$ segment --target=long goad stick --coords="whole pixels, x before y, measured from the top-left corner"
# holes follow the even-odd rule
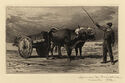
[[[91,20],[94,25],[95,25],[95,22],[94,21],[87,11],[83,8],[82,8],[86,13]]]

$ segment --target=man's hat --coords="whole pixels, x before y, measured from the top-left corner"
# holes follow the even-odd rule
[[[109,26],[112,26],[112,23],[110,22],[106,24]]]

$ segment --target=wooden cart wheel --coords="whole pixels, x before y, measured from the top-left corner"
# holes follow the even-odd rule
[[[33,48],[32,47],[32,40],[28,37],[24,37],[19,40],[18,50],[21,57],[25,58],[29,58],[31,56]]]

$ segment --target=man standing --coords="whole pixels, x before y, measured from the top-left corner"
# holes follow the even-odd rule
[[[112,23],[107,23],[107,25],[105,26],[101,26],[97,23],[94,24],[98,27],[98,28],[104,32],[103,40],[104,38],[103,47],[103,62],[100,63],[106,63],[107,61],[107,51],[109,54],[112,65],[114,65],[114,58],[112,52],[112,47],[114,44],[115,40],[114,36],[114,32],[111,27],[112,27]]]

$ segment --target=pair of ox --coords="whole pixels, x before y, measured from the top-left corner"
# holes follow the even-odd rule
[[[49,35],[51,42],[51,48],[50,46],[51,51],[51,55],[53,55],[53,49],[56,45],[58,48],[58,54],[59,56],[63,55],[61,53],[61,47],[62,47],[64,46],[67,52],[69,58],[71,61],[71,55],[73,48],[75,48],[76,56],[78,55],[78,51],[79,49],[80,57],[82,56],[82,48],[86,41],[91,40],[95,40],[95,33],[94,29],[90,28],[80,28],[72,30],[70,29],[58,29],[60,30],[53,28],[52,28],[49,33]],[[76,34],[76,30],[78,30],[77,32]]]
[[[57,46],[58,48],[58,55],[62,56],[61,51],[61,47],[64,46],[66,48],[67,54],[70,60],[71,60],[71,54],[74,47],[76,52],[76,57],[78,54],[78,50],[79,48],[80,56],[82,56],[82,48],[85,42],[89,40],[94,40],[95,38],[95,33],[93,29],[91,28],[87,29],[89,28],[84,28],[79,30],[78,33],[80,34],[76,34],[75,30],[77,29],[71,30],[73,29],[58,29],[60,30],[53,28],[48,32],[44,31],[43,31],[39,34],[33,35],[22,37],[16,37],[16,39],[14,41],[14,45],[18,46],[19,53],[22,57],[26,58],[30,56],[32,52],[32,48],[36,48],[37,54],[40,56],[46,55],[48,59],[49,52],[51,49],[51,55],[53,55],[53,50],[54,46]]]

